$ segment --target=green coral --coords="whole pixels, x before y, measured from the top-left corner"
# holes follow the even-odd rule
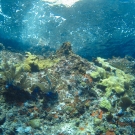
[[[87,87],[87,83],[83,81],[80,83],[82,87]]]
[[[31,66],[28,64],[25,63],[21,65],[23,67],[24,71],[32,72],[31,71]]]
[[[90,73],[90,76],[94,79],[99,79],[107,77],[106,76],[106,74],[105,69],[101,68],[102,67],[97,67],[96,71]]]
[[[109,101],[110,100],[105,99],[102,99],[99,105],[100,107],[109,111],[110,111],[112,107]]]
[[[46,68],[51,67],[58,62],[59,62],[59,59],[52,59],[54,60],[48,59],[44,59],[46,60],[42,60],[38,61],[38,65],[40,70]]]

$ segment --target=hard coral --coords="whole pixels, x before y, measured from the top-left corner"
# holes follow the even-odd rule
[[[29,52],[27,52],[26,55],[26,59],[25,59],[23,64],[21,65],[24,69],[25,71],[32,72],[37,72],[41,70],[46,68],[51,67],[55,64],[59,62],[59,59],[58,58],[50,59],[51,58],[45,59],[39,59],[39,57],[35,55],[33,55]]]
[[[102,101],[101,99],[100,106],[100,107],[109,111],[112,107],[109,101],[110,100],[104,99]]]
[[[102,87],[106,92],[105,96],[108,97],[111,95],[113,89],[117,94],[119,94],[124,93],[126,89],[127,91],[128,89],[130,84],[134,79],[134,77],[133,76],[129,74],[125,74],[123,71],[112,66],[104,59],[98,57],[97,60],[97,62],[101,64],[102,68],[103,70],[104,68],[103,76],[102,78],[100,77],[100,73],[99,71],[95,72],[93,72],[90,74],[93,78],[96,77],[97,78],[103,79],[99,82],[100,89]],[[106,70],[109,68],[111,70]]]

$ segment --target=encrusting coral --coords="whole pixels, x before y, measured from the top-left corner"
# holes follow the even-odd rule
[[[124,93],[127,89],[128,90],[126,86],[131,84],[130,83],[134,80],[134,77],[133,76],[129,74],[125,74],[123,71],[112,66],[107,62],[103,59],[99,57],[98,57],[96,61],[96,63],[100,63],[100,69],[98,66],[96,71],[90,73],[91,77],[96,78],[100,78],[97,80],[100,80],[98,84],[100,87],[104,88],[106,92],[105,96],[108,97],[110,96],[113,91],[114,91],[118,94]],[[109,69],[110,71],[107,70]]]
[[[23,63],[24,64],[18,65],[22,67],[23,67],[24,70],[30,72],[37,72],[43,69],[51,67],[57,63],[59,62],[59,58],[50,59],[50,58],[45,59],[41,59],[37,56],[36,55],[32,55],[30,52],[26,52],[26,58]]]
[[[100,102],[99,106],[102,108],[107,110],[110,111],[112,107],[109,101],[110,100],[104,99],[103,98]]]

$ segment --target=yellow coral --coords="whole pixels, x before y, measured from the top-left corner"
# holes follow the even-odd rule
[[[90,73],[90,76],[94,79],[99,79],[107,77],[106,76],[106,74],[105,69],[101,68],[102,67],[97,67],[96,71]]]
[[[48,67],[51,67],[58,62],[59,62],[59,59],[52,59],[54,60],[48,59],[44,59],[46,60],[40,60],[38,61],[38,65],[40,70]]]
[[[122,71],[118,69],[117,68],[115,76],[113,75],[112,75],[109,77],[105,79],[103,79],[101,83],[98,84],[106,87],[105,89],[107,93],[106,94],[107,97],[110,96],[110,95],[113,89],[116,93],[117,93],[119,94],[124,92],[125,90],[125,84],[129,84],[130,82],[134,77],[128,74],[126,74]]]
[[[57,59],[52,59],[54,60],[47,58],[49,59],[40,59],[35,55],[33,55],[29,52],[27,52],[26,55],[26,60],[25,58],[24,62],[21,66],[23,67],[25,71],[32,72],[30,71],[34,72],[32,71],[38,71],[48,67],[51,67],[58,62],[59,62],[59,61],[58,57]]]
[[[31,69],[30,65],[26,64],[23,64],[22,66],[24,70],[25,71],[30,72],[31,70]]]
[[[114,67],[109,64],[109,63],[104,60],[107,60],[99,57],[97,57],[97,61],[101,64],[103,65],[101,66],[105,69],[109,68],[112,69],[116,69]]]
[[[91,74],[92,77],[97,77],[99,76],[101,78],[100,76],[104,76],[102,77],[103,79],[99,84],[100,86],[104,86],[106,91],[106,92],[105,96],[108,97],[111,95],[113,89],[116,93],[118,93],[119,94],[125,92],[125,84],[128,85],[131,83],[129,82],[135,78],[132,75],[126,74],[121,70],[111,66],[112,65],[108,65],[110,64],[104,60],[106,59],[103,59],[99,57],[98,56],[97,60],[101,65],[102,63],[102,68],[98,68],[101,69],[110,69],[110,71],[109,72],[104,70],[97,70],[97,72]],[[128,90],[127,87],[126,90]],[[102,75],[101,72],[101,71],[102,71]]]
[[[111,110],[112,107],[110,103],[107,99],[103,99],[102,101],[101,99],[100,106],[100,107],[108,110],[108,111]]]

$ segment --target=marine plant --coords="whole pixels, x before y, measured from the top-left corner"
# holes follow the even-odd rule
[[[24,90],[27,87],[28,83],[26,80],[26,74],[23,73],[23,69],[21,68],[17,69],[14,63],[10,63],[10,61],[7,61],[6,58],[3,62],[1,70],[2,81],[1,82],[1,86],[3,90],[3,94],[5,97],[6,101],[12,102],[17,101],[24,101],[24,100],[29,98],[29,93]]]

